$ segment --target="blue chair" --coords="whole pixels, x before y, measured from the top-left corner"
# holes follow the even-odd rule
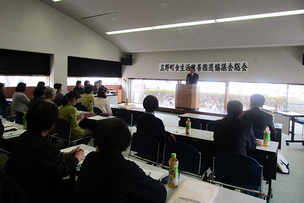
[[[15,121],[15,118],[11,117],[7,115],[7,111],[6,107],[2,104],[0,104],[0,115],[7,120],[12,121],[12,122]]]
[[[133,120],[133,114],[129,111],[125,109],[117,109],[116,113],[116,117],[122,119],[127,125],[131,127],[136,126],[136,124]]]
[[[263,175],[263,169],[257,161],[251,157],[242,155],[241,154],[226,152],[228,153],[222,153],[213,158],[213,162],[212,179],[210,183],[223,185],[228,187],[261,195],[263,199],[262,187]]]
[[[101,115],[99,114],[103,113],[101,109],[97,107],[94,107],[94,113],[98,115]]]
[[[301,124],[302,126],[302,139],[303,139],[304,125],[304,120],[297,119],[296,118],[295,123]],[[302,145],[304,145],[304,142],[302,142]]]
[[[52,138],[56,138],[60,140],[62,140],[68,143],[68,148],[72,143],[72,145],[77,143],[76,142],[81,140],[90,138],[90,136],[86,136],[76,139],[71,139],[71,127],[69,123],[65,120],[59,117],[54,126],[53,131],[51,135],[50,143],[52,142]]]
[[[24,113],[20,112],[21,111],[16,111],[16,118],[15,122],[19,124],[23,125],[23,119]]]
[[[207,131],[211,131],[214,132],[216,124],[216,121],[209,121],[206,125],[206,129]]]
[[[264,132],[262,130],[254,129],[252,130],[254,130],[254,134],[256,139],[264,139]]]
[[[177,157],[179,161],[179,165],[178,167],[180,172],[186,173],[192,175],[201,177],[202,174],[208,169],[206,168],[202,168],[201,165],[201,154],[196,148],[191,145],[187,143],[176,141],[171,141],[173,142],[168,142],[164,147],[163,161],[162,165],[165,167],[168,166],[168,162],[171,157],[171,153],[176,153]]]
[[[202,124],[199,122],[200,121],[194,118],[190,118],[191,124],[191,128],[198,129],[202,129]],[[185,122],[186,124],[187,117],[180,117],[179,126],[186,127]]]
[[[88,111],[88,110],[85,106],[80,103],[77,103],[76,105],[76,109],[82,111]]]
[[[160,145],[156,140],[156,139],[149,135],[144,133],[139,132],[135,132],[133,135],[128,157],[131,156],[150,162],[151,162],[157,166],[160,162],[159,157],[159,153]],[[137,153],[132,155],[132,151]]]

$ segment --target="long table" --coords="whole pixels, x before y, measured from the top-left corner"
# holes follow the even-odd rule
[[[222,119],[224,117],[218,116],[204,115],[200,114],[186,113],[185,114],[179,115],[179,117],[194,118],[198,120],[199,120],[202,125],[202,129],[205,130],[213,129],[215,125],[215,122],[218,120]]]
[[[185,127],[174,126],[166,125],[165,128],[166,131],[172,134],[176,137],[177,141],[185,142],[190,144],[197,148],[197,150],[201,152],[202,156],[202,162],[203,164],[211,166],[212,162],[214,148],[213,137],[213,132],[202,130],[195,129],[191,129],[191,135],[186,137],[185,132]],[[268,201],[272,194],[272,179],[274,180],[276,179],[277,161],[278,148],[279,142],[270,141],[270,146],[268,147],[261,146],[257,146],[255,151],[249,152],[248,155],[254,158],[263,166],[263,170],[264,180],[267,180],[269,182],[268,189],[268,197],[267,195]]]
[[[15,129],[16,130],[5,132],[4,132],[2,138],[8,141],[13,140],[19,137],[22,133],[26,131],[26,130],[23,129],[23,125],[11,122],[4,119],[2,119],[2,123],[4,126],[4,131],[8,131],[7,130],[11,129]]]
[[[219,188],[219,191],[215,199],[214,198],[214,203],[242,203],[246,202],[255,203],[265,203],[266,201],[261,199],[234,191],[221,187],[216,186]],[[137,160],[130,159],[130,160],[135,162],[146,174],[153,174],[161,175],[161,177],[167,176],[168,172],[168,171],[161,168],[146,164]],[[95,148],[92,147],[87,145],[83,144],[71,147],[61,150],[63,152],[68,152],[75,148],[79,146],[85,151],[85,156],[92,151],[95,151]],[[167,201],[171,198],[178,188],[170,188],[167,184],[165,185],[164,185],[167,191]],[[181,174],[179,181],[179,185],[181,185],[185,180],[198,181],[198,184],[202,182],[198,180],[183,174]],[[154,178],[152,175],[151,176]]]

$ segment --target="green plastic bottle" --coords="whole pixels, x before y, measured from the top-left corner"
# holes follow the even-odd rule
[[[178,161],[176,157],[176,153],[172,153],[171,156],[171,158],[169,160],[169,171],[168,186],[174,188],[176,188],[178,185]]]
[[[90,108],[90,113],[92,114],[94,111],[93,103],[91,101]]]
[[[26,113],[25,111],[23,118],[23,129],[25,129],[26,131],[27,127],[27,122],[26,117]]]

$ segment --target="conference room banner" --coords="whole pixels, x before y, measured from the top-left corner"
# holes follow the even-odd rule
[[[248,61],[240,61],[236,62],[211,62],[191,63],[159,63],[159,71],[162,72],[187,72],[189,71],[191,66],[194,66],[196,72],[247,72],[248,70]]]

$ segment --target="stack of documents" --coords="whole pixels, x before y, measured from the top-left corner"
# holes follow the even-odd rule
[[[211,184],[200,181],[191,181],[187,180],[181,185],[180,185],[178,189],[174,194],[168,201],[168,203],[189,203],[187,202],[196,203],[212,203],[214,200],[219,190],[219,188]]]

